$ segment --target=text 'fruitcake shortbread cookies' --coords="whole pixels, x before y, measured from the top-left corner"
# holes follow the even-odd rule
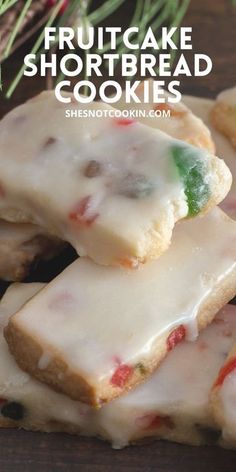
[[[164,133],[131,120],[121,120],[108,117],[69,119],[65,117],[66,108],[71,107],[57,101],[52,91],[15,109],[0,122],[0,181],[1,185],[0,214],[3,220],[33,222],[61,238],[70,242],[81,256],[88,255],[97,262],[106,265],[135,266],[140,262],[155,258],[168,248],[175,222],[182,218],[205,212],[222,200],[228,192],[231,184],[231,174],[224,162],[206,151],[173,139]],[[110,106],[100,103],[95,103],[81,106],[80,112],[116,112]]]
[[[143,266],[138,271],[130,271],[118,268],[100,266],[85,257],[77,260],[55,279],[12,318],[5,332],[10,348],[20,366],[33,375],[76,399],[95,405],[99,405],[110,400],[144,380],[158,365],[167,352],[185,337],[193,339],[197,336],[198,328],[203,328],[221,307],[236,294],[236,224],[216,208],[208,216],[180,223],[176,229],[172,244],[167,252],[156,261]]]
[[[212,406],[215,417],[220,428],[222,428],[222,445],[226,447],[236,447],[236,346],[234,346],[227,359],[224,365],[220,371],[212,390]]]
[[[45,385],[35,380],[27,374],[20,370],[14,359],[9,352],[8,347],[3,335],[3,328],[7,323],[10,316],[18,310],[21,306],[41,289],[43,284],[15,284],[11,285],[0,302],[0,427],[19,427],[31,430],[37,430],[49,432],[56,431],[79,432],[81,423],[87,408],[84,404],[80,404],[61,394],[55,392]]]
[[[28,275],[32,266],[41,259],[46,260],[51,258],[61,251],[64,245],[59,239],[43,233],[42,229],[37,226],[30,224],[13,224],[0,219],[0,279],[11,281],[21,281]]]
[[[221,435],[220,431],[213,418],[209,404],[209,395],[213,382],[225,360],[225,358],[236,339],[236,307],[232,305],[226,305],[217,315],[210,326],[203,330],[195,342],[183,342],[170,352],[159,368],[147,382],[131,392],[100,409],[96,414],[96,421],[91,421],[90,432],[95,427],[99,428],[96,434],[105,437],[118,447],[126,446],[131,442],[136,442],[145,437],[153,437],[195,445],[216,443]]]
[[[215,105],[212,110],[211,114],[211,118],[212,122],[216,129],[225,135],[231,142],[234,147],[236,147],[236,87],[229,89],[225,90],[218,95]]]
[[[215,129],[210,120],[211,111],[214,106],[215,101],[208,99],[197,97],[188,96],[184,96],[183,99],[186,104],[196,115],[200,117],[209,128],[211,132],[214,142],[216,146],[216,154],[220,155],[225,161],[228,166],[229,167],[233,177],[232,185],[230,191],[225,199],[220,206],[231,218],[236,219],[236,151],[228,140],[220,133]]]
[[[211,153],[215,153],[215,147],[211,137],[210,131],[200,118],[195,116],[194,112],[187,107],[183,102],[171,103],[167,100],[172,97],[169,93],[163,90],[161,97],[164,103],[154,103],[153,96],[148,97],[148,103],[144,103],[146,90],[153,90],[153,86],[150,87],[149,83],[154,81],[150,79],[141,83],[135,93],[141,102],[136,104],[133,100],[130,104],[126,103],[125,96],[124,94],[121,99],[116,105],[117,108],[123,110],[133,110],[136,112],[140,110],[145,116],[142,115],[137,119],[142,123],[162,131],[177,139],[184,141],[200,148],[206,149]],[[163,115],[164,112],[169,112],[170,116]]]
[[[216,317],[212,324],[202,332],[196,342],[184,342],[171,351],[157,371],[147,382],[125,396],[110,403],[97,411],[62,394],[57,393],[20,370],[10,352],[1,331],[0,336],[0,427],[18,427],[49,432],[54,431],[64,431],[78,433],[89,436],[98,436],[111,442],[113,446],[120,448],[150,436],[157,439],[164,439],[191,444],[207,444],[216,442],[220,434],[212,417],[208,402],[208,395],[214,379],[236,337],[236,307],[227,305]],[[10,316],[41,288],[42,284],[14,284],[8,290],[0,303],[0,312],[1,328],[6,325]]]

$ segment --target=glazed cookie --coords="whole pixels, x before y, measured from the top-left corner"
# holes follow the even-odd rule
[[[148,437],[168,440],[195,445],[216,443],[221,435],[209,409],[208,396],[212,383],[224,361],[225,357],[236,339],[236,307],[227,305],[216,317],[212,324],[202,332],[196,342],[184,341],[171,351],[158,370],[148,381],[129,394],[105,406],[98,411],[55,392],[45,385],[35,380],[27,374],[21,371],[10,354],[5,340],[2,334],[2,327],[7,324],[9,317],[43,286],[39,284],[14,284],[7,291],[0,304],[1,329],[0,334],[0,426],[9,427],[20,427],[32,430],[73,432],[89,436],[98,436],[111,442],[113,446],[120,448]]]
[[[206,326],[221,307],[236,294],[236,223],[231,220],[219,209],[215,209],[209,215],[184,222],[177,226],[171,247],[159,260],[143,266],[138,271],[127,271],[112,267],[102,267],[85,258],[78,259],[44,289],[10,320],[5,333],[11,351],[22,368],[44,382],[76,399],[93,405],[100,406],[141,382],[155,370],[168,351],[184,338],[195,339],[199,330]]]
[[[231,218],[236,219],[236,151],[228,140],[220,133],[215,129],[211,122],[210,118],[215,102],[211,100],[203,98],[188,96],[184,96],[183,99],[184,103],[193,111],[193,113],[200,117],[210,130],[213,139],[216,146],[216,153],[223,158],[230,169],[233,177],[232,185],[229,193],[220,206]]]
[[[64,431],[72,433],[80,431],[80,426],[86,410],[86,406],[53,391],[48,387],[35,380],[19,369],[14,359],[9,352],[8,347],[3,335],[3,328],[7,324],[9,317],[25,304],[24,303],[37,293],[45,284],[15,284],[11,285],[0,302],[0,412],[0,427],[16,427],[31,430],[36,430],[48,432],[59,431]]]
[[[64,244],[56,238],[48,235],[43,234],[42,229],[32,224],[15,224],[0,220],[0,279],[8,281],[20,281],[29,275],[30,269],[35,263],[41,259],[46,260],[51,258],[61,251],[64,246]]]
[[[236,87],[229,89],[225,90],[219,94],[217,98],[216,103],[213,108],[211,114],[211,119],[214,126],[217,130],[225,135],[231,142],[234,147],[236,147]]]
[[[122,120],[108,117],[66,119],[67,108],[75,109],[75,105],[62,104],[57,101],[53,92],[45,92],[42,96],[17,108],[7,115],[0,124],[0,216],[6,220],[17,222],[29,222],[37,224],[52,234],[71,243],[81,256],[88,256],[98,263],[105,265],[117,265],[134,268],[141,262],[156,258],[168,248],[175,223],[182,218],[195,216],[211,209],[225,197],[231,187],[231,174],[224,162],[206,151],[174,139],[164,133],[131,120]],[[112,113],[116,111],[103,103],[93,103],[89,105],[81,105],[80,113]]]
[[[144,103],[145,89],[153,90],[153,79],[149,79],[141,83],[135,93],[141,102],[142,103],[136,103],[133,101],[128,105],[124,94],[121,99],[116,105],[117,108],[121,110],[140,110],[145,112],[145,116],[141,116],[138,118],[141,123],[162,131],[177,139],[184,141],[200,148],[208,150],[211,154],[215,153],[215,147],[209,130],[200,118],[195,115],[193,111],[188,108],[183,102],[175,103],[169,103],[168,100],[172,95],[163,90],[162,98],[165,99],[165,103],[154,103],[153,94],[149,97],[148,103]],[[170,112],[170,116],[165,116],[161,114],[164,112]]]
[[[229,355],[224,365],[221,369],[213,387],[211,396],[213,412],[216,420],[219,426],[222,430],[222,444],[226,447],[236,447],[236,375],[236,346],[234,346]]]

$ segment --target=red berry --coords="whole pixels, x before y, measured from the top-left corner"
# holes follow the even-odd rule
[[[125,364],[121,364],[115,371],[111,379],[111,384],[117,387],[122,388],[123,388],[131,376],[133,372],[133,368]]]
[[[184,326],[182,325],[179,326],[171,332],[167,339],[167,347],[168,351],[170,351],[179,343],[184,339],[186,335],[186,331]]]
[[[226,377],[235,369],[236,369],[236,358],[231,358],[222,368],[216,381],[214,387],[221,386],[223,383]]]
[[[69,4],[69,0],[64,0],[64,1],[59,11],[60,14],[63,14],[66,9],[67,8]],[[55,6],[55,5],[59,3],[59,0],[47,0],[46,8],[47,6],[47,8],[51,8]]]

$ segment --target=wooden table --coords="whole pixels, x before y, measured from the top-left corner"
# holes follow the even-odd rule
[[[0,435],[0,472],[86,472],[90,471],[103,472],[226,472],[232,472],[235,468],[236,452],[223,450],[214,447],[198,448],[183,446],[162,442],[158,442],[140,447],[132,447],[119,451],[114,451],[105,443],[94,440],[86,439],[60,434],[50,434],[50,435],[12,430],[1,430]],[[184,93],[213,97],[222,89],[235,85],[236,61],[235,45],[236,33],[236,11],[232,10],[230,0],[192,0],[190,8],[184,23],[193,27],[194,51],[209,54],[213,61],[213,70],[210,76],[203,78],[189,78],[182,80],[182,89]],[[7,111],[44,88],[43,79],[33,79],[23,81],[14,96],[9,102],[1,97],[1,104],[0,113],[2,117]],[[23,50],[4,66],[3,75],[4,84],[8,83],[19,66],[25,51]],[[45,268],[33,277],[45,279]],[[127,0],[128,10],[133,8],[133,0]],[[122,23],[121,19],[115,18],[116,24]]]

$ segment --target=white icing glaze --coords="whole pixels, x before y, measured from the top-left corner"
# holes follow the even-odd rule
[[[84,413],[86,409],[85,405],[79,404],[71,400],[64,395],[58,394],[39,382],[33,379],[27,374],[20,370],[14,359],[10,354],[1,328],[0,335],[0,393],[1,399],[5,398],[9,401],[14,401],[22,403],[26,411],[26,418],[22,421],[26,421],[27,427],[35,425],[39,428],[44,423],[55,420],[79,426],[83,420]],[[30,298],[36,294],[45,284],[13,284],[7,291],[0,303],[0,311],[1,327],[6,324],[8,319],[18,309]]]
[[[1,182],[0,214],[5,219],[16,221],[30,221],[68,241],[74,246],[80,255],[88,255],[99,263],[110,265],[122,265],[124,260],[135,258],[142,260],[156,256],[167,248],[175,222],[188,214],[188,208],[183,183],[179,176],[172,154],[171,147],[180,143],[159,131],[136,122],[125,126],[119,121],[109,118],[90,118],[66,119],[65,109],[73,106],[59,104],[53,92],[44,93],[40,96],[15,109],[2,120],[0,126],[0,168]],[[222,184],[223,194],[227,193],[231,179],[228,171],[223,162],[210,157],[206,151],[189,149],[196,153],[206,168],[205,178],[214,194],[209,196],[214,199],[215,186],[218,186],[215,164],[222,170],[225,180]],[[92,178],[85,175],[88,171],[88,165],[94,162],[99,163],[100,169],[97,176]],[[100,103],[92,103],[88,110],[111,110],[110,106]],[[88,109],[88,105],[81,105],[81,109]]]
[[[134,391],[102,408],[98,412],[53,391],[21,371],[9,353],[5,340],[0,332],[0,395],[10,401],[21,402],[25,409],[26,417],[22,420],[21,425],[26,423],[28,428],[37,427],[43,430],[50,428],[50,420],[60,421],[74,426],[76,430],[88,435],[99,435],[108,439],[117,447],[125,446],[133,439],[141,438],[148,435],[178,440],[186,442],[199,441],[198,436],[191,435],[189,430],[190,424],[194,430],[196,423],[204,425],[214,426],[208,407],[208,395],[212,383],[228,352],[236,338],[236,319],[235,315],[236,307],[227,305],[217,316],[216,320],[204,331],[200,335],[197,341],[193,343],[185,342],[175,348],[168,356],[153,377]],[[6,293],[0,304],[0,317],[8,317],[41,288],[42,284],[14,284]],[[157,415],[163,417],[168,416],[174,424],[174,429],[151,427],[153,421]],[[186,424],[188,429],[188,434],[186,434]]]
[[[216,147],[216,154],[224,160],[230,169],[233,176],[233,181],[231,189],[221,206],[232,218],[236,219],[236,152],[228,140],[214,128],[210,120],[210,113],[215,101],[199,97],[189,96],[183,96],[183,101],[177,104],[170,105],[175,113],[170,118],[164,117],[148,117],[140,118],[139,121],[154,128],[157,128],[179,139],[185,140],[197,146],[206,146],[210,147],[211,135]],[[119,103],[118,101],[117,107],[121,109],[136,109],[134,110],[144,109],[147,114],[154,106],[151,99],[148,104],[138,104],[132,103],[127,105],[124,95]],[[222,101],[228,97],[229,104],[236,103],[236,87],[232,89],[223,91],[216,99]],[[143,87],[140,87],[139,99],[143,98]],[[179,111],[180,115],[175,116]],[[164,96],[168,96],[167,91]]]
[[[195,326],[197,316],[202,303],[211,298],[217,284],[221,283],[236,267],[236,224],[225,216],[218,208],[205,217],[183,222],[176,228],[171,247],[159,260],[143,266],[138,271],[127,271],[116,268],[100,266],[85,258],[78,259],[44,289],[20,311],[15,316],[15,322],[43,347],[47,345],[46,351],[59,353],[71,369],[83,376],[95,389],[102,380],[109,382],[117,367],[117,362],[134,366],[140,362],[146,362],[152,357],[155,344],[161,336],[165,336],[178,325],[183,324],[191,331]]]
[[[189,423],[194,427],[196,424],[214,426],[214,421],[211,416],[208,402],[211,386],[225,358],[236,338],[236,307],[227,305],[217,316],[214,322],[200,334],[198,340],[194,342],[184,342],[179,345],[169,354],[155,374],[144,384],[140,386],[135,390],[104,407],[97,414],[97,421],[101,432],[105,431],[107,436],[112,438],[115,445],[120,446],[127,445],[132,438],[138,438],[144,435],[160,434],[170,439],[172,435],[176,440]],[[172,431],[172,427],[163,430],[163,426],[151,427],[155,420],[155,416],[168,417],[173,422],[178,432]]]
[[[223,209],[231,218],[236,219],[236,151],[227,139],[222,134],[215,130],[215,129],[211,123],[209,116],[210,116],[210,112],[215,102],[211,100],[198,97],[184,96],[183,99],[184,102],[193,112],[195,114],[201,118],[210,130],[212,135],[213,140],[216,146],[216,152],[220,157],[224,159],[231,171],[233,178],[232,186],[230,191],[223,202],[220,205]],[[236,88],[232,90],[236,91]]]

